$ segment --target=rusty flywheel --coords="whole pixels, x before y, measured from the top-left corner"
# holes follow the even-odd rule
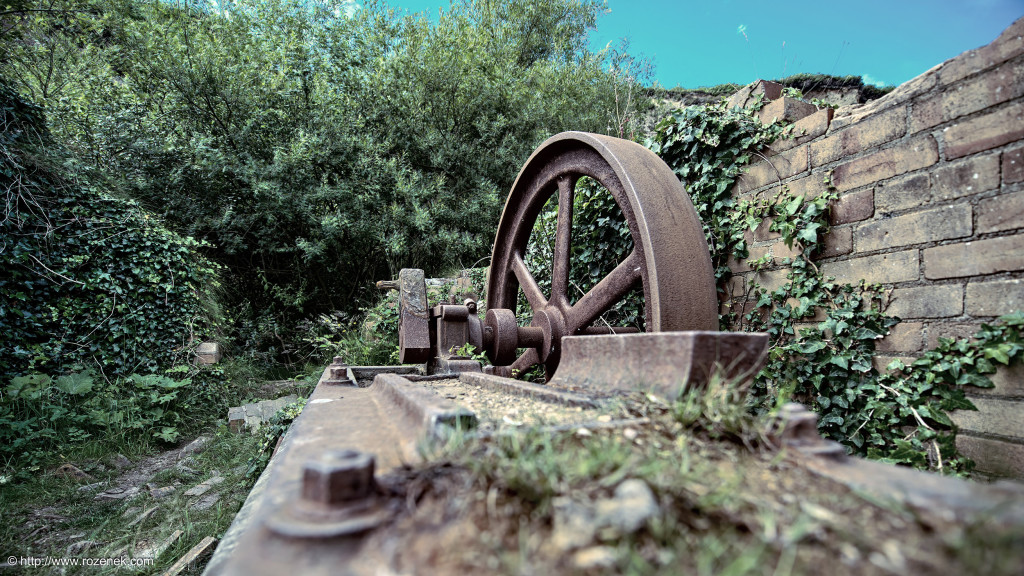
[[[458,343],[468,343],[486,351],[497,375],[508,375],[542,363],[550,379],[559,363],[562,336],[636,331],[629,328],[601,328],[590,325],[638,286],[642,287],[647,331],[717,330],[717,301],[709,251],[699,219],[686,192],[671,169],[654,153],[631,141],[585,132],[564,132],[549,139],[534,151],[519,173],[506,202],[496,235],[487,282],[488,309],[482,322],[476,315],[475,302],[441,305],[426,314],[425,291],[403,292],[401,343],[403,362],[423,362],[427,357],[444,358]],[[577,184],[584,176],[599,182],[612,194],[626,221],[634,246],[630,254],[574,304],[568,296],[574,194]],[[549,296],[545,294],[524,261],[533,227],[545,203],[555,194],[559,200]],[[533,314],[528,327],[519,327],[514,313],[521,288]]]

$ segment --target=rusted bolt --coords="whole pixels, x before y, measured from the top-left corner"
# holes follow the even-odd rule
[[[333,380],[343,380],[347,378],[347,367],[343,366],[337,367],[332,366],[330,369],[330,378]]]
[[[332,361],[332,365],[337,366],[347,366],[344,360],[341,356],[335,356]]]
[[[476,314],[477,310],[477,302],[471,298],[467,298],[463,300],[463,304],[468,310],[469,314]]]
[[[345,503],[369,497],[373,493],[375,460],[373,455],[353,450],[327,451],[316,459],[306,462],[303,467],[302,498],[307,501],[329,506]]]

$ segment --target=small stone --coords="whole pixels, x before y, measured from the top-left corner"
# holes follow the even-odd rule
[[[659,513],[660,509],[651,490],[644,481],[636,479],[630,479],[621,483],[616,489],[612,499],[597,502],[595,524],[600,527],[609,527],[622,534],[630,534],[644,527],[649,519]]]
[[[601,568],[611,568],[615,566],[617,558],[615,552],[612,548],[605,546],[594,546],[577,551],[573,556],[572,561],[574,568],[582,570]]]
[[[140,523],[153,514],[158,509],[157,505],[144,511],[140,514],[133,520],[127,524],[127,527],[130,527]],[[138,508],[132,508],[128,509],[138,511]],[[127,516],[127,510],[126,513]]]
[[[581,427],[576,430],[575,434],[579,437],[589,437],[593,435],[592,431],[586,428]]]
[[[150,496],[154,499],[161,499],[172,494],[176,490],[176,486],[165,486],[167,487],[151,488],[149,490]]]
[[[67,547],[66,552],[69,556],[77,555],[92,548],[101,544],[100,542],[88,540],[85,540],[77,542],[71,544]]]
[[[224,481],[226,479],[221,476],[215,476],[195,486],[184,493],[184,496],[191,497],[200,496],[204,494],[214,486]]]
[[[622,432],[623,436],[628,440],[635,440],[638,435],[638,431],[632,428],[625,428]]]
[[[210,441],[210,437],[206,436],[199,436],[179,451],[179,458],[199,453],[205,449],[206,444]]]
[[[130,466],[132,462],[127,457],[122,454],[118,453],[111,459],[111,463],[115,468],[120,469]]]
[[[109,489],[95,496],[95,500],[101,500],[112,501],[128,499],[137,495],[140,491],[140,487],[128,487],[126,488],[115,488]]]
[[[604,414],[606,415],[600,415],[597,419],[599,422],[606,423],[611,421],[612,419],[610,415]]]
[[[191,509],[197,511],[202,511],[210,508],[220,500],[221,495],[218,493],[212,493],[204,496],[189,506]]]
[[[566,551],[582,547],[592,543],[597,529],[593,520],[593,512],[588,506],[575,502],[568,498],[562,497],[554,499],[553,530],[551,542],[559,550]]]

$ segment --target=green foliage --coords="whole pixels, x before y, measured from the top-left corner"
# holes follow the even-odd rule
[[[615,101],[634,81],[626,72],[604,70],[602,60],[615,54],[589,52],[586,37],[604,6],[599,1],[457,0],[435,20],[393,11],[381,2],[364,2],[358,10],[342,0],[295,1],[245,0],[215,5],[153,1],[102,0],[86,12],[24,14],[8,23],[12,39],[2,69],[49,111],[57,138],[74,152],[76,169],[107,182],[121,194],[135,199],[178,231],[206,241],[201,250],[225,267],[225,299],[236,321],[234,339],[252,360],[303,360],[296,324],[338,310],[351,314],[370,298],[364,291],[370,281],[395,275],[401,267],[421,267],[431,273],[476,260],[488,252],[505,191],[532,148],[557,131],[618,129],[643,100]],[[54,8],[78,6],[57,0]]]
[[[261,438],[258,451],[248,462],[246,476],[250,478],[256,477],[261,474],[271,457],[279,439],[287,432],[291,424],[300,414],[306,403],[306,398],[301,398],[280,408],[261,429]]]
[[[750,223],[738,207],[737,200],[731,196],[731,187],[743,167],[757,151],[779,137],[783,129],[777,125],[763,127],[755,117],[756,106],[747,109],[729,108],[724,100],[714,104],[688,107],[671,113],[661,120],[647,146],[664,160],[684,183],[704,227],[705,236],[711,251],[712,261],[719,290],[724,290],[724,284],[732,275],[727,263],[730,256],[745,258],[748,254],[743,232]]]
[[[225,381],[220,370],[194,371],[183,365],[159,373],[130,375],[109,381],[90,369],[79,369],[54,378],[38,372],[11,378],[0,390],[0,468],[14,468],[16,475],[23,476],[37,470],[56,453],[88,440],[112,440],[146,436],[162,442],[174,442],[183,428],[204,420],[224,408]]]
[[[31,372],[58,375],[75,366],[86,366],[112,378],[137,372],[146,373],[181,362],[191,354],[190,341],[210,328],[204,299],[217,284],[217,269],[196,253],[201,244],[167,230],[133,202],[113,198],[85,182],[66,179],[59,165],[61,149],[50,141],[39,111],[13,93],[5,81],[0,80],[0,95],[4,123],[12,127],[0,142],[0,185],[6,193],[7,201],[0,227],[4,250],[0,250],[0,265],[6,272],[0,280],[0,330],[5,336],[0,348],[0,380]]]
[[[781,260],[791,268],[784,283],[771,292],[753,283],[745,298],[755,305],[744,315],[726,314],[721,317],[722,328],[769,333],[771,343],[767,363],[755,380],[755,390],[768,405],[790,398],[806,403],[819,413],[819,430],[857,454],[954,473],[970,469],[970,463],[955,453],[955,430],[947,412],[957,409],[975,409],[965,396],[963,385],[990,386],[984,375],[993,371],[992,358],[1005,364],[1021,357],[1021,315],[1003,318],[1004,325],[984,328],[973,341],[945,341],[904,370],[881,374],[873,365],[875,342],[900,320],[884,314],[881,286],[838,284],[822,275],[812,259],[822,248],[828,225],[828,210],[836,195],[832,190],[813,198],[794,197],[784,185],[774,193],[738,200],[728,195],[741,164],[781,133],[781,128],[760,126],[747,111],[727,110],[720,105],[691,107],[661,121],[651,144],[684,180],[705,226],[720,292],[724,292],[731,273],[727,265],[728,258],[744,259],[749,255],[743,234],[767,224],[797,256]],[[770,266],[773,257],[747,262],[756,271]]]

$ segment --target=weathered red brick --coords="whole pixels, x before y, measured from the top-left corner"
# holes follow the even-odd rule
[[[816,198],[828,189],[824,181],[823,173],[816,173],[797,179],[793,180],[787,183],[791,194],[809,199]]]
[[[1018,147],[1013,149],[1007,150],[1002,154],[1002,175],[1004,184],[1009,184],[1024,181],[1024,147]]]
[[[977,207],[977,229],[978,233],[994,232],[1020,228],[1024,228],[1024,191],[987,198],[980,201]]]
[[[916,352],[921,350],[924,338],[924,324],[919,322],[902,322],[891,328],[889,334],[882,339],[876,342],[876,350],[882,352]]]
[[[964,159],[941,166],[932,173],[932,181],[931,192],[933,201],[940,201],[954,199],[987,191],[998,187],[1000,179],[999,154],[987,154]]]
[[[1024,103],[1018,103],[1001,109],[954,125],[944,131],[945,145],[945,154],[948,159],[954,159],[997,147],[1009,143],[1024,139]]]
[[[948,121],[1024,95],[1024,61],[1017,61],[1003,64],[979,76],[942,91],[943,120]]]
[[[956,438],[956,446],[958,451],[975,462],[977,466],[976,471],[998,477],[1024,479],[1024,445],[962,434],[958,434]]]
[[[972,282],[968,284],[966,303],[967,313],[972,316],[1000,316],[1024,309],[1024,280],[1018,279],[1009,279],[985,282]]]
[[[759,242],[781,238],[781,234],[770,229],[772,222],[772,218],[767,218],[758,225],[752,233],[750,233],[750,240]],[[745,232],[745,238],[748,236]]]
[[[753,275],[753,280],[763,288],[769,291],[774,291],[789,282],[787,276],[790,271],[789,267],[780,269],[758,272]]]
[[[1007,271],[1024,270],[1024,235],[1011,236],[964,242],[924,249],[925,276],[928,280],[957,277],[968,277]]]
[[[897,288],[892,291],[889,305],[885,312],[891,315],[905,319],[910,318],[933,318],[952,317],[962,315],[964,303],[963,295],[964,291],[963,286],[959,284],[953,285],[933,285],[903,288]]]
[[[825,138],[811,143],[811,165],[817,167],[844,158],[897,139],[906,133],[906,107],[900,106],[867,118],[839,132],[831,134]]]
[[[734,187],[740,194],[744,194],[766,185],[780,182],[794,175],[808,170],[807,146],[802,146],[771,157],[766,160],[750,166],[746,173],[742,174]]]
[[[829,258],[848,254],[853,251],[852,227],[843,227],[841,228],[832,228],[824,239],[824,244],[821,252],[817,258]]]
[[[877,212],[885,214],[923,205],[930,201],[931,193],[931,179],[928,173],[917,173],[886,182],[876,187],[874,195],[874,202]]]
[[[942,98],[942,94],[933,94],[912,103],[909,124],[909,133],[913,134],[918,132],[935,126],[944,122]]]
[[[837,282],[854,284],[863,279],[870,283],[887,284],[917,280],[919,276],[919,262],[917,249],[893,253],[855,258],[822,264],[820,269],[824,275],[835,277]]]
[[[989,396],[1001,396],[1024,397],[1024,364],[1016,363],[1010,366],[1002,365],[997,365],[997,372],[994,374],[987,375],[994,385],[992,388],[970,388],[970,394],[974,395]]]
[[[938,160],[938,150],[936,142],[930,134],[915,139],[900,146],[879,151],[864,157],[853,160],[835,168],[832,181],[838,190],[843,191],[861,187],[905,173],[935,164]]]
[[[943,64],[939,72],[941,82],[946,85],[951,84],[970,75],[995,66],[1016,56],[1024,53],[1024,18],[1017,20],[1006,29],[991,43],[983,47],[963,53]]]
[[[972,208],[967,203],[916,212],[885,219],[878,219],[858,227],[855,234],[857,251],[866,252],[888,248],[970,236],[972,232]]]
[[[870,189],[860,191],[844,195],[837,199],[831,208],[830,217],[830,221],[832,225],[837,225],[841,224],[861,221],[870,218],[874,213],[874,191]]]

